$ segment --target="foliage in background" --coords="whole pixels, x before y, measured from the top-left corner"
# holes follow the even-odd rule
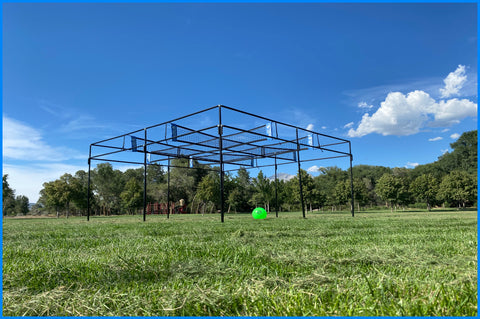
[[[392,210],[411,206],[423,206],[429,209],[434,206],[457,207],[475,206],[477,193],[477,131],[463,133],[451,146],[454,151],[443,155],[434,163],[418,166],[413,169],[363,165],[353,166],[354,201],[358,209],[385,205]],[[189,162],[187,158],[171,159],[170,173],[163,167],[152,165],[147,166],[147,201],[167,203],[167,182],[170,175],[170,201],[178,202],[182,199],[187,203],[188,211],[195,213],[215,212],[219,210],[219,170],[194,161],[193,166],[199,169],[188,169]],[[255,207],[260,206],[269,211],[289,211],[301,209],[299,179],[298,175],[289,180],[280,180],[276,183],[260,171],[257,176],[252,178],[247,170],[242,168],[235,175],[225,174],[224,185],[225,210],[229,212],[249,212]],[[91,205],[93,214],[133,214],[143,209],[143,198],[144,168],[129,169],[124,172],[115,169],[108,163],[102,163],[92,170],[91,187]],[[351,206],[350,171],[334,167],[320,167],[318,176],[313,177],[304,170],[300,170],[304,202],[307,210],[337,210]],[[36,212],[43,210],[67,214],[72,213],[85,215],[87,204],[86,198],[88,173],[79,170],[75,175],[64,174],[57,180],[44,184],[39,202],[42,207],[36,208]],[[11,215],[23,212],[16,203],[13,190],[8,186],[7,175],[3,177],[3,213]],[[275,188],[279,207],[275,207]]]

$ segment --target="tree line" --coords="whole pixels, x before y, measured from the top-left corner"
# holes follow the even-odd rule
[[[357,210],[373,207],[384,206],[394,209],[409,207],[425,208],[430,209],[435,206],[458,207],[476,206],[477,190],[477,130],[463,133],[451,146],[454,151],[445,153],[433,163],[418,166],[412,169],[365,165],[353,166],[353,177],[354,200]],[[243,168],[235,174],[225,174],[224,183],[225,211],[230,212],[251,212],[254,207],[262,206],[268,211],[289,211],[301,209],[299,180],[298,175],[288,180],[270,180],[261,170],[256,177],[251,177],[249,171]],[[143,210],[143,198],[144,168],[129,169],[124,172],[113,168],[109,163],[100,163],[91,172],[91,213],[99,215],[122,214],[136,214]],[[218,169],[194,161],[193,165],[194,169],[190,169],[188,159],[180,158],[171,160],[170,179],[170,201],[179,202],[182,198],[187,204],[187,211],[194,213],[214,213],[220,210],[220,175]],[[300,170],[304,202],[308,210],[336,210],[350,208],[351,196],[350,172],[334,166],[319,168],[319,176],[312,176],[304,170]],[[65,174],[55,181],[44,183],[40,198],[32,213],[47,211],[68,216],[72,214],[85,215],[87,208],[87,193],[88,173],[80,169],[74,175]],[[147,202],[166,202],[168,189],[167,173],[164,167],[150,164],[147,168]],[[21,214],[26,212],[20,209],[22,199],[18,198],[12,201],[12,196],[8,194],[7,176],[4,175],[3,205],[5,214]]]

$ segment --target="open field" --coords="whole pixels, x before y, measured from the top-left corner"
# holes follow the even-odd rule
[[[3,219],[3,316],[112,316],[171,316],[199,315],[236,316],[308,315],[317,316],[339,315],[440,316],[477,316],[477,211],[415,211],[392,213],[384,211],[356,214],[354,219],[347,213],[315,213],[302,220],[301,213],[281,213],[277,220],[272,213],[266,220],[253,220],[251,215],[226,215],[225,224],[220,224],[220,215],[174,215],[168,220],[163,216],[147,216],[147,222],[141,222],[141,216],[96,217],[87,222],[85,218],[55,219]]]

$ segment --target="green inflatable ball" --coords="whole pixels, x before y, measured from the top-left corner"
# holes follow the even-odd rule
[[[267,217],[267,213],[264,208],[258,207],[253,210],[252,215],[254,219],[265,219]]]

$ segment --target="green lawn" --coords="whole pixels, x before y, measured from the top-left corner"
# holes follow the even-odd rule
[[[270,316],[277,315],[304,316],[354,315],[359,316],[381,315],[398,316],[477,316],[477,211],[414,211],[393,213],[384,211],[357,213],[353,219],[348,212],[307,214],[307,219],[301,218],[301,213],[281,213],[278,219],[272,213],[266,220],[255,220],[249,215],[227,215],[222,225],[219,215],[172,215],[168,221],[165,216],[147,216],[147,222],[142,222],[141,216],[105,217],[58,219],[3,219],[3,316],[208,316]]]

